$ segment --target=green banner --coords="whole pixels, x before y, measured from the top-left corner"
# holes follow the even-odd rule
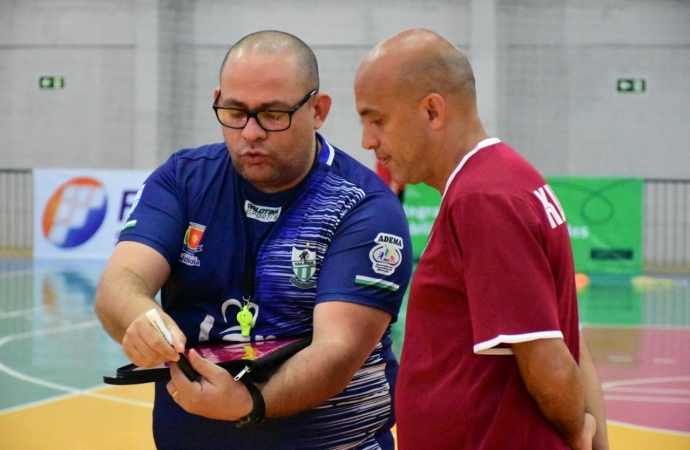
[[[438,213],[441,200],[440,193],[435,189],[423,184],[407,185],[404,192],[403,205],[409,224],[412,243],[413,255],[415,261],[419,259],[425,247],[433,224]]]
[[[636,275],[642,273],[642,205],[644,180],[640,178],[591,178],[569,177],[546,177],[557,197],[566,215],[573,251],[576,271],[587,273],[606,273]]]
[[[642,202],[644,181],[640,178],[596,178],[574,177],[546,177],[557,196],[566,216],[574,255],[576,271],[587,273],[604,273],[634,275],[642,273]],[[406,186],[403,204],[409,223],[413,249],[413,257],[418,261],[426,244],[431,228],[438,213],[441,197],[438,191],[424,184]]]

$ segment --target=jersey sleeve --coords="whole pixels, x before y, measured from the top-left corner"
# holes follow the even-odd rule
[[[324,257],[317,290],[316,303],[327,301],[348,301],[374,307],[390,313],[395,321],[408,285],[412,266],[412,255],[408,224],[400,202],[391,192],[375,192],[368,195],[351,211],[346,215]]]
[[[151,174],[140,188],[125,225],[119,237],[119,241],[132,241],[141,243],[151,247],[163,255],[171,267],[178,260],[185,231],[185,213],[181,191],[176,182],[176,176],[175,155]]]
[[[523,200],[509,195],[474,193],[463,196],[451,213],[462,247],[464,269],[473,335],[475,353],[496,354],[512,354],[510,344],[544,338],[563,338],[559,325],[555,282],[543,246],[545,241],[540,219],[530,205]]]

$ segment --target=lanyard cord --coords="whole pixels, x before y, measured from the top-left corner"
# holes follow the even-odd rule
[[[256,244],[254,242],[254,229],[248,216],[244,205],[248,199],[244,190],[239,175],[237,178],[237,189],[238,195],[242,209],[244,228],[244,236],[245,240],[244,257],[245,262],[242,285],[242,294],[244,306],[247,306],[253,294],[255,286],[256,268],[256,263],[257,255],[263,243],[277,222],[273,222]]]
[[[304,179],[296,186],[284,205],[281,216],[274,222],[270,226],[254,245],[254,229],[248,216],[245,207],[245,202],[249,200],[243,187],[239,174],[236,175],[236,190],[238,197],[239,203],[242,209],[245,241],[244,258],[245,263],[242,286],[242,292],[244,307],[248,307],[250,301],[255,289],[256,267],[257,256],[264,242],[282,216],[287,213],[287,209],[292,205],[304,182],[308,179],[311,172],[317,164],[318,158],[321,148],[319,140],[315,136],[316,144],[315,155],[311,170]]]
[[[242,209],[245,241],[244,256],[245,263],[242,284],[242,291],[243,303],[242,307],[237,315],[237,319],[241,329],[241,335],[245,337],[250,336],[251,329],[256,319],[255,315],[250,312],[250,301],[254,291],[255,285],[256,256],[267,236],[269,235],[277,221],[273,223],[259,239],[255,250],[254,241],[254,229],[247,214],[244,200],[248,201],[246,194],[242,186],[239,175],[236,176],[236,190],[239,203]]]

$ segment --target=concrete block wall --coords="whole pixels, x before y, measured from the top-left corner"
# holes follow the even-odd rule
[[[249,32],[274,28],[295,34],[312,46],[319,60],[322,88],[334,97],[334,106],[322,132],[335,144],[373,168],[374,156],[360,148],[360,125],[354,106],[352,83],[358,63],[375,44],[409,27],[427,27],[440,33],[469,55],[477,76],[480,113],[490,132],[514,147],[548,175],[633,176],[664,178],[689,178],[685,148],[690,139],[690,92],[686,81],[690,71],[690,2],[682,0],[407,0],[349,1],[311,0],[244,2],[211,0],[5,0],[0,4],[0,168],[63,167],[153,169],[175,150],[221,140],[221,133],[210,106],[220,63],[230,45]],[[645,78],[645,93],[621,93],[616,90],[617,78]],[[64,75],[66,86],[61,90],[40,90],[37,83],[40,75]]]

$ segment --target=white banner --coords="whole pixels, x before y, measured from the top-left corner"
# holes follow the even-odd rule
[[[123,170],[33,169],[34,187],[34,225],[33,254],[34,258],[69,259],[107,259],[111,255],[122,227],[127,218],[138,189],[151,172],[145,171]]]

